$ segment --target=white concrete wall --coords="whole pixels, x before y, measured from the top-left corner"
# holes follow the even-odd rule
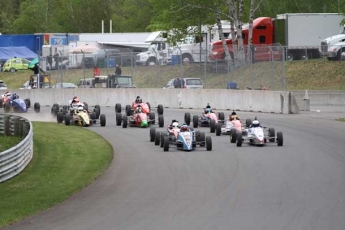
[[[308,95],[310,99],[310,105],[345,105],[345,91],[320,91],[308,90]],[[294,91],[294,94],[297,99],[302,103],[305,96],[305,90],[303,91]]]
[[[161,103],[164,107],[175,108],[187,108],[200,109],[205,107],[207,103],[217,109],[223,109],[247,111],[257,111],[273,113],[289,113],[288,102],[288,92],[271,91],[241,90],[213,89],[189,90],[181,89],[102,89],[88,88],[84,89],[80,88],[78,89],[50,89],[28,90],[18,90],[17,93],[22,98],[30,98],[32,104],[38,102],[43,106],[51,106],[55,103],[62,105],[67,103],[74,96],[78,96],[82,102],[86,102],[91,106],[98,104],[101,106],[115,106],[116,103],[121,103],[122,106],[129,104],[139,95],[145,102],[149,102],[154,107]]]

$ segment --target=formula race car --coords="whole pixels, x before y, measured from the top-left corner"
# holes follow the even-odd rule
[[[66,105],[61,108],[60,109],[58,104],[54,104],[52,108],[52,114],[56,115],[58,124],[59,123],[65,123],[65,125],[75,124],[81,126],[85,126],[85,127],[98,123],[102,126],[106,126],[106,118],[105,114],[100,114],[100,108],[97,104],[93,110],[93,111],[89,109],[84,105],[85,106],[79,105],[79,107],[78,108],[74,108],[67,106]]]
[[[127,128],[127,126],[136,127],[140,127],[145,128],[151,125],[152,124],[156,124],[155,118],[155,114],[152,112],[148,114],[144,112],[140,105],[138,106],[135,111],[135,112],[128,116],[127,113],[123,115],[120,113],[116,113],[116,123],[118,127],[119,125],[120,127],[121,123],[123,128]],[[159,127],[163,127],[164,125],[164,119],[163,115],[158,115],[158,123]]]
[[[205,108],[207,109],[204,109],[202,114],[201,116],[195,115],[193,115],[193,121],[192,119],[193,125],[193,127],[196,128],[199,126],[204,127],[210,127],[210,132],[213,133],[215,132],[217,123],[224,123],[224,113],[222,112],[217,113],[210,108]],[[188,111],[186,114],[185,112],[184,120],[187,125],[190,125],[191,119],[191,115]]]
[[[140,100],[136,100],[136,102],[132,102],[132,105],[126,105],[125,110],[125,112],[127,116],[131,116],[134,112],[137,107],[139,106],[143,109],[141,110],[148,115],[153,112],[154,112],[149,102],[144,103],[141,99]],[[163,110],[163,105],[159,104],[157,107],[157,111],[158,115],[163,115],[164,109]],[[117,113],[121,113],[122,109],[121,105],[120,103],[116,103],[115,108],[115,112]]]
[[[177,150],[190,151],[195,150],[198,145],[201,147],[206,147],[207,152],[212,150],[212,140],[210,136],[205,137],[205,133],[202,132],[195,131],[186,125],[179,129],[171,130],[167,130],[167,132],[163,132],[157,131],[153,126],[150,130],[150,141],[155,143],[156,146],[160,144],[164,151],[169,151],[170,145],[176,146]]]
[[[242,147],[242,143],[246,142],[249,144],[259,146],[263,146],[267,143],[277,143],[278,146],[283,146],[283,133],[281,132],[277,132],[277,136],[276,136],[274,128],[269,128],[267,131],[265,127],[260,126],[260,122],[258,120],[254,120],[250,126],[245,128],[246,129],[242,132],[237,132],[236,135],[236,142],[238,147]],[[246,123],[249,123],[250,119],[249,120],[248,118]]]
[[[28,110],[31,106],[31,102],[29,98],[22,100],[24,99],[19,98],[19,96],[15,93],[12,94],[7,92],[3,95],[1,95],[0,106],[4,108],[4,112],[6,113],[11,112],[27,112]],[[41,112],[40,111],[40,105],[37,101],[35,104],[34,102],[34,111],[37,113]]]

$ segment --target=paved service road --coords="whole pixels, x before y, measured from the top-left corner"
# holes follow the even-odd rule
[[[230,144],[228,135],[217,137],[212,133],[213,149],[210,153],[203,149],[192,152],[182,152],[174,150],[167,152],[149,142],[149,129],[131,128],[124,129],[115,125],[114,108],[101,108],[107,114],[107,126],[90,128],[109,140],[115,149],[115,158],[108,171],[93,184],[67,201],[45,212],[7,228],[13,230],[66,230],[179,230],[247,230],[252,229],[259,230],[343,230],[345,226],[345,123],[333,120],[340,115],[345,117],[345,110],[340,107],[333,113],[330,107],[313,108],[311,112],[303,112],[297,115],[238,113],[241,117],[253,118],[256,114],[262,125],[275,128],[276,132],[283,131],[284,137],[284,146],[269,145],[264,147],[244,146],[239,148],[234,144]],[[182,121],[185,110],[174,110],[164,109],[166,125],[174,118]],[[191,114],[199,114],[200,110],[194,110]],[[208,133],[208,128],[200,128]]]

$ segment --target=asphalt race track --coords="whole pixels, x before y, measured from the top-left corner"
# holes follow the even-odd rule
[[[124,129],[115,125],[115,115],[114,108],[100,108],[107,117],[107,126],[89,128],[108,139],[115,148],[115,158],[108,171],[93,184],[67,201],[45,212],[4,229],[19,230],[137,230],[242,230],[345,230],[345,123],[333,120],[337,117],[345,117],[345,109],[341,107],[329,107],[315,108],[310,112],[302,112],[298,115],[238,113],[241,118],[252,118],[257,115],[263,126],[274,127],[276,131],[282,131],[284,135],[284,147],[278,147],[275,143],[263,147],[249,146],[245,144],[240,148],[230,142],[228,136],[217,136],[210,134],[208,128],[198,128],[212,136],[213,150],[209,152],[202,148],[192,152],[182,152],[173,150],[166,152],[149,141],[149,129],[133,128]],[[174,117],[182,122],[185,110],[164,110],[166,126]],[[31,117],[48,121],[50,108],[42,108],[41,114]],[[191,114],[200,114],[200,110],[193,110]],[[232,111],[225,111],[227,115]]]

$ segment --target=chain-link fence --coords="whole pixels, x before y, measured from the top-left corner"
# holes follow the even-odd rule
[[[278,44],[273,45],[256,45],[250,47],[246,46],[241,50],[230,51],[230,59],[226,58],[223,47],[212,47],[209,50],[200,48],[196,49],[171,48],[164,50],[151,50],[146,52],[136,53],[129,51],[120,51],[116,49],[101,50],[95,54],[81,53],[77,54],[73,53],[66,56],[44,57],[42,59],[45,64],[46,68],[51,74],[52,82],[70,82],[77,83],[82,79],[86,80],[94,77],[94,75],[99,75],[103,76],[115,73],[116,64],[122,68],[122,74],[133,76],[134,82],[140,88],[163,88],[169,80],[178,77],[184,78],[191,77],[202,78],[205,88],[224,88],[255,89],[286,90],[286,65],[295,61],[304,61],[310,59],[316,59],[318,63],[312,71],[327,71],[321,66],[327,64],[331,60],[345,60],[345,46],[335,47],[334,56],[328,51],[328,58],[322,54],[323,47],[284,47]]]

